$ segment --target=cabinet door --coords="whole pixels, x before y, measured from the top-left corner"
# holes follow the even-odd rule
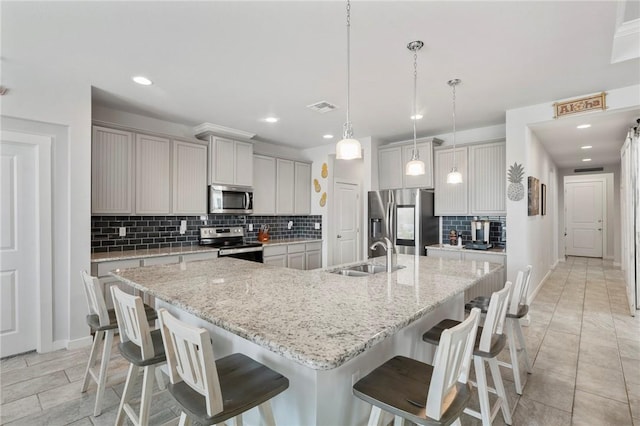
[[[470,213],[474,215],[506,215],[506,155],[504,142],[498,142],[471,146],[469,148],[469,185]]]
[[[322,260],[321,251],[317,250],[315,251],[310,251],[306,252],[306,269],[308,270],[317,269],[322,267]]]
[[[311,205],[311,164],[305,163],[295,162],[295,176],[294,183],[295,191],[294,204],[295,202],[294,211],[295,214],[310,214]]]
[[[207,152],[206,146],[198,144],[179,141],[173,141],[173,192],[172,213],[177,214],[191,214],[195,215],[206,214],[207,210],[207,162],[206,158]]]
[[[253,184],[254,191],[253,194],[253,214],[276,214],[276,158],[258,155],[253,155],[253,172],[255,178]]]
[[[403,184],[403,180],[404,168],[402,162],[402,147],[393,147],[391,148],[383,148],[378,151],[378,163],[379,185],[379,189],[393,189],[402,188]]]
[[[210,163],[211,170],[210,181],[209,183],[222,184],[234,184],[235,174],[235,142],[231,140],[213,137],[210,147],[210,154],[212,157]]]
[[[281,214],[294,214],[294,162],[290,160],[278,159],[276,161],[276,213]]]
[[[417,144],[419,159],[425,163],[425,174],[418,176],[409,176],[404,173],[404,168],[408,162],[412,159],[413,153],[413,144],[402,147],[403,160],[402,165],[402,173],[404,180],[404,188],[433,188],[433,169],[432,146],[432,142],[423,142]]]
[[[264,257],[263,260],[263,264],[273,266],[283,267],[287,267],[287,256],[286,254],[283,254],[279,255]]]
[[[446,149],[435,151],[435,182],[434,213],[436,216],[459,215],[467,215],[468,211],[468,193],[469,177],[467,171],[467,147],[456,148],[456,161],[458,170],[462,176],[462,183],[458,184],[448,184],[446,181],[447,176],[454,164],[452,149]]]
[[[459,251],[442,250],[427,248],[427,255],[431,257],[443,258],[444,259],[462,260],[463,254]]]
[[[288,268],[302,270],[306,270],[306,264],[305,260],[306,256],[304,251],[299,253],[291,253],[287,255],[287,264]]]
[[[253,186],[253,145],[250,143],[236,141],[234,147],[235,160],[234,165],[234,183],[238,185],[247,186]]]
[[[133,138],[130,132],[116,130],[95,126],[93,128],[91,164],[92,199],[92,214],[133,214]]]
[[[169,214],[171,205],[170,196],[171,192],[170,151],[170,139],[163,138],[141,134],[136,134],[136,141],[136,209],[136,214]]]

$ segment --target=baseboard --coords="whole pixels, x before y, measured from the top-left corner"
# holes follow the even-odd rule
[[[540,290],[542,288],[546,281],[550,276],[553,270],[549,270],[540,282],[539,284],[534,291],[529,297],[528,304],[530,305],[535,299],[535,298]]]
[[[54,350],[62,349],[66,349],[71,350],[89,346],[91,345],[93,340],[91,335],[85,337],[77,339],[69,340],[62,340],[54,342]]]
[[[558,258],[552,266],[551,265],[551,270],[555,270],[555,269],[558,265],[558,264],[560,261]]]

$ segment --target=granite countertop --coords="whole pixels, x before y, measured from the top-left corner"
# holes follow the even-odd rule
[[[484,262],[480,267],[477,262],[398,254],[398,264],[406,267],[389,274],[384,272],[363,277],[348,277],[322,270],[303,271],[272,266],[225,257],[206,261],[167,265],[151,266],[113,271],[111,275],[157,298],[184,310],[215,325],[312,369],[325,370],[336,368],[397,331],[433,310],[441,304],[484,279],[493,279],[504,267],[500,264]]]
[[[290,244],[299,243],[303,243],[322,242],[322,239],[306,238],[300,237],[298,238],[291,238],[271,239],[266,242],[262,241],[263,246],[274,246]],[[251,242],[259,242],[261,241],[255,240]]]
[[[95,253],[91,253],[91,262],[95,263],[139,258],[154,257],[175,255],[196,253],[218,251],[219,249],[206,246],[193,245],[191,246],[164,248],[137,250],[129,250],[109,252]]]
[[[506,255],[506,250],[502,247],[493,247],[489,249],[485,250],[466,249],[465,247],[452,246],[448,244],[435,244],[426,246],[426,249],[437,249],[449,251],[458,251],[462,250],[463,251],[483,253],[497,254],[502,255]]]

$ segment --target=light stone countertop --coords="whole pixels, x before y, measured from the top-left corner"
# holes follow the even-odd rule
[[[321,270],[303,271],[272,266],[225,257],[216,259],[177,264],[152,266],[112,271],[111,275],[155,297],[298,363],[316,370],[329,370],[339,366],[476,284],[502,279],[502,265],[484,262],[451,260],[424,256],[398,255],[398,264],[406,267],[389,274],[384,272],[364,277],[348,277]]]
[[[291,238],[271,239],[267,242],[255,240],[250,242],[261,242],[264,247],[271,246],[285,245],[289,244],[300,243],[305,243],[322,242],[322,239],[305,238],[299,237],[301,238]]]
[[[219,251],[219,249],[206,246],[193,245],[191,246],[164,248],[137,250],[129,250],[108,252],[96,253],[91,253],[91,263],[97,263],[111,261],[123,260],[141,258],[165,256],[197,253]]]
[[[506,250],[502,247],[493,247],[487,250],[483,250],[467,249],[463,247],[453,246],[446,244],[434,244],[426,246],[427,250],[431,249],[451,251],[461,251],[482,253],[486,253],[493,254],[502,255],[506,256]]]

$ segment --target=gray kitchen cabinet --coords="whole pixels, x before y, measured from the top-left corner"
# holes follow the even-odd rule
[[[254,179],[253,186],[254,190],[253,197],[253,214],[270,215],[276,213],[276,158],[260,155],[253,155],[253,167]]]
[[[412,159],[414,146],[412,142],[393,143],[392,146],[384,146],[378,149],[378,167],[379,189],[386,189],[415,188],[425,188],[430,189],[434,187],[433,168],[433,149],[434,145],[439,145],[443,142],[436,138],[422,138],[417,140],[416,146],[418,151],[419,159],[425,163],[425,174],[418,176],[407,176],[405,173],[405,166]]]
[[[419,159],[425,163],[425,174],[417,176],[409,176],[405,174],[404,169],[407,163],[412,159],[413,151],[413,144],[402,146],[402,166],[403,188],[425,188],[430,189],[434,187],[433,180],[433,154],[432,141],[418,143],[416,146],[419,154]]]
[[[135,197],[135,213],[139,215],[158,214],[169,214],[171,210],[171,139],[142,134],[136,134],[135,151],[135,186],[136,190]]]
[[[300,253],[291,253],[287,255],[287,264],[288,268],[302,270],[306,270],[306,255],[304,251]]]
[[[175,140],[173,142],[173,159],[172,157],[173,168],[172,213],[176,214],[193,215],[207,214],[207,146],[199,144]]]
[[[268,265],[286,267],[293,269],[306,270],[319,268],[322,266],[321,255],[322,241],[307,243],[293,243],[285,244],[265,245],[263,251],[263,263]]]
[[[218,251],[209,251],[211,252],[206,252],[186,254],[181,254],[181,262],[187,262],[203,260],[209,260],[218,258]]]
[[[322,267],[322,242],[314,242],[312,243],[306,243],[305,249],[306,261],[306,269],[308,270],[317,269]]]
[[[299,162],[295,161],[294,166],[294,214],[310,214],[311,206],[311,164]]]
[[[394,147],[380,148],[378,152],[378,162],[379,184],[379,189],[393,189],[402,188],[403,184],[402,173],[403,175],[402,154],[402,149],[399,145]]]
[[[107,128],[94,125],[92,134],[91,187],[91,208],[92,214],[114,215],[119,214],[132,214],[134,209],[134,171],[134,140],[131,132]]]
[[[469,146],[469,189],[470,215],[488,215],[501,216],[506,215],[506,153],[505,142],[489,143]]]
[[[295,176],[294,161],[277,158],[276,161],[276,214],[294,214]]]
[[[215,136],[209,136],[209,184],[239,185],[246,186],[251,186],[253,183],[253,146],[251,143],[238,141],[222,138]]]
[[[287,267],[287,245],[277,245],[275,246],[265,246],[263,249],[263,264],[282,267]]]
[[[434,212],[435,216],[443,216],[468,215],[468,196],[469,178],[467,164],[467,156],[468,152],[467,147],[456,147],[456,157],[457,169],[462,175],[462,183],[458,184],[448,184],[446,180],[447,176],[454,164],[453,159],[453,148],[446,148],[435,151],[435,183]]]

